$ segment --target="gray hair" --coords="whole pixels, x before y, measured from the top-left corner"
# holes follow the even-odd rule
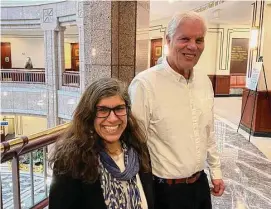
[[[190,12],[180,13],[179,13],[173,16],[171,20],[169,21],[168,26],[167,33],[166,35],[171,39],[174,35],[178,26],[186,20],[198,20],[202,22],[204,29],[204,34],[206,33],[207,29],[207,28],[205,20],[202,16],[197,13],[193,11],[188,11]]]

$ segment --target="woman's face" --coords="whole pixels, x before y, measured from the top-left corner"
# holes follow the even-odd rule
[[[95,130],[99,136],[103,139],[105,143],[114,144],[112,143],[118,142],[121,136],[127,125],[127,108],[125,104],[125,102],[120,96],[116,95],[117,96],[113,96],[101,99],[97,105],[96,106],[96,117],[94,121],[94,126]]]

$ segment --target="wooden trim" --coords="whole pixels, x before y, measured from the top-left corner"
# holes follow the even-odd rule
[[[251,126],[251,121],[255,97],[256,97],[256,101],[255,103],[253,121],[252,128],[252,132],[258,133],[271,133],[271,108],[270,110],[271,104],[268,104],[267,96],[267,92],[265,91],[259,91],[256,93],[252,91],[251,92],[248,98],[246,108],[242,119],[241,122],[242,125],[249,129]],[[244,89],[243,93],[242,102],[242,110],[243,112],[245,102],[248,95],[249,91],[248,89]],[[268,92],[269,98],[271,101],[271,91]]]

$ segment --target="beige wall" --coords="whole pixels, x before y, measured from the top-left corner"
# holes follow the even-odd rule
[[[262,45],[263,49],[262,54],[264,62],[264,67],[266,76],[267,84],[270,92],[271,86],[271,23],[271,4],[265,6],[264,16],[263,35]],[[263,74],[262,72],[259,82],[259,90],[266,90]]]
[[[9,126],[6,126],[5,133],[9,133],[10,134],[14,131],[16,137],[24,135],[28,135],[40,132],[41,131],[43,131],[47,129],[47,119],[44,117],[29,116],[19,115],[1,115],[0,118],[0,119],[2,122],[3,118],[12,119],[13,119],[14,123],[14,124],[9,123]]]
[[[44,45],[43,38],[39,37],[40,38],[31,38],[23,37],[25,38],[15,37],[14,38],[2,36],[1,38],[1,42],[10,42],[11,44],[11,50],[12,68],[24,68],[25,63],[28,56],[31,57],[32,62],[34,68],[44,68]],[[70,43],[72,42],[67,41],[66,40],[64,44],[65,62],[65,69],[67,69],[71,68],[71,48]],[[74,39],[70,38],[68,39],[75,43],[77,39],[73,38]]]
[[[249,38],[250,34],[249,30],[250,26],[248,25],[221,25],[207,24],[208,30],[206,36],[205,45],[205,49],[196,67],[198,69],[208,74],[229,75],[230,73],[230,64],[231,46],[231,42],[232,38]],[[153,27],[150,27],[149,35],[150,39],[163,38],[166,33],[160,32],[160,26],[166,28],[170,18],[153,21],[149,24]],[[145,39],[148,34],[141,31],[137,36],[139,40]],[[224,40],[222,37],[218,31],[224,31]],[[220,55],[220,48],[223,44],[222,52]],[[152,30],[155,25],[158,30]],[[150,60],[150,51],[147,58]],[[163,40],[163,46],[166,44],[164,39]],[[212,29],[212,28],[217,28],[220,30]],[[150,42],[149,40],[149,46]]]
[[[40,132],[41,131],[43,131],[47,129],[47,119],[42,117],[23,116],[22,116],[22,122],[21,126],[22,126],[23,135],[28,135]]]
[[[65,42],[64,44],[64,48],[65,64],[65,69],[70,69],[71,67],[71,46],[69,42]]]
[[[12,38],[10,37],[2,36],[1,38],[1,42],[10,42],[11,44],[11,52],[12,68],[24,68],[26,61],[27,57],[31,57],[32,62],[34,68],[44,68],[44,43],[43,38],[39,37],[26,37],[22,38],[16,37]]]

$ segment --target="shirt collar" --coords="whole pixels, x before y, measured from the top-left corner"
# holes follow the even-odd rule
[[[164,58],[163,61],[162,65],[163,64],[165,68],[165,69],[173,78],[179,82],[183,82],[182,81],[187,83],[187,81],[184,77],[184,76],[178,73],[170,67],[169,62],[168,64],[167,58]],[[192,71],[188,82],[190,83],[194,81],[195,77],[194,68]]]

